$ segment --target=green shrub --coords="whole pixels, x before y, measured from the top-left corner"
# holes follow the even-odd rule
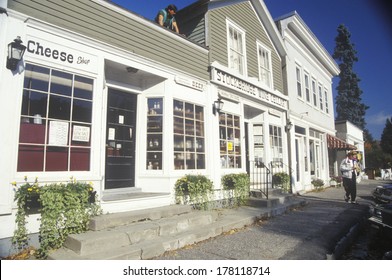
[[[213,191],[213,185],[212,181],[203,175],[186,175],[176,181],[175,186],[175,194],[177,203],[187,203],[189,197],[189,203],[192,204],[196,208],[206,208],[211,198]]]
[[[317,191],[321,190],[324,185],[324,181],[320,179],[313,179],[311,182],[313,186],[314,186],[316,191]]]
[[[290,175],[284,172],[278,172],[280,173],[275,173],[272,178],[272,182],[274,186],[277,186],[281,188],[286,192],[289,192],[290,190]]]
[[[50,249],[57,249],[63,246],[65,240],[69,234],[85,232],[88,228],[88,223],[91,216],[98,215],[101,211],[100,207],[95,201],[96,193],[90,184],[73,180],[68,183],[57,183],[41,186],[39,186],[37,178],[33,184],[27,182],[27,178],[25,178],[26,183],[16,188],[15,199],[18,207],[16,215],[16,229],[12,241],[15,246],[19,249],[23,249],[27,247],[28,243],[28,233],[26,227],[26,218],[30,213],[31,208],[30,205],[32,201],[36,202],[37,197],[39,206],[38,211],[41,215],[40,220],[39,239],[40,247],[37,251],[36,258],[45,259]]]
[[[250,187],[250,179],[248,174],[244,173],[241,173],[237,174],[227,174],[223,176],[221,180],[224,191],[225,190],[233,193],[236,206],[237,205],[244,205],[247,201],[249,197]]]

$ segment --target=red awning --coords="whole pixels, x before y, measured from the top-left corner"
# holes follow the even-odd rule
[[[356,150],[357,148],[357,147],[346,142],[334,136],[327,134],[327,139],[328,149],[345,150]]]

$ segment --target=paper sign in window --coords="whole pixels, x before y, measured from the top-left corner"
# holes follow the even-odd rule
[[[69,129],[68,122],[58,121],[50,121],[49,126],[49,145],[62,146],[66,146],[68,143],[68,131]]]
[[[109,128],[108,135],[108,140],[115,140],[115,128]]]
[[[87,142],[89,142],[90,134],[90,128],[85,126],[81,126],[75,125],[74,124],[73,129],[72,141]]]

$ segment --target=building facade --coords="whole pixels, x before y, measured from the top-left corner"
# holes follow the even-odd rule
[[[7,254],[9,241],[14,232],[16,207],[12,182],[19,184],[37,179],[39,183],[66,182],[71,178],[92,183],[104,213],[129,211],[174,204],[174,183],[186,174],[201,174],[212,180],[218,199],[221,192],[221,176],[231,173],[252,173],[269,169],[266,188],[271,187],[271,175],[280,171],[290,173],[295,192],[311,189],[311,179],[319,178],[325,180],[329,178],[326,136],[335,134],[331,83],[338,70],[336,64],[297,14],[288,15],[275,23],[262,0],[197,1],[176,14],[183,37],[142,17],[104,0],[64,0],[60,4],[45,0],[35,1],[0,0],[0,6],[8,12],[0,15],[0,52],[6,58],[8,45],[19,36],[27,50],[14,72],[6,68],[6,59],[2,59],[0,70],[1,130],[8,133],[0,152],[3,156],[0,171],[0,233],[1,255]],[[30,233],[38,232],[38,215],[30,215],[28,224]],[[224,106],[218,111],[213,105],[222,102]]]
[[[1,149],[3,158],[0,170],[0,212],[2,255],[7,254],[7,246],[15,228],[14,182],[18,185],[37,179],[40,184],[67,182],[71,178],[92,183],[104,213],[122,212],[174,204],[174,185],[177,179],[187,174],[202,174],[212,179],[218,196],[222,174],[248,172],[250,162],[256,158],[259,162],[281,161],[287,163],[287,138],[284,128],[287,118],[288,98],[284,93],[282,68],[285,51],[275,25],[262,1],[198,1],[200,22],[198,30],[191,30],[185,38],[161,27],[153,22],[106,1],[97,0],[63,1],[60,5],[51,1],[3,1],[0,5],[7,12],[0,15],[0,50],[4,57],[0,73],[1,113],[4,119],[0,126],[8,135]],[[7,47],[18,36],[26,47],[25,55],[14,71],[6,68]],[[29,233],[38,232],[37,214],[29,217]],[[219,99],[224,103],[222,111],[213,110],[213,103]],[[170,39],[170,45],[160,43]],[[195,38],[197,31],[202,41]]]
[[[288,167],[287,135],[285,128],[287,120],[288,106],[288,96],[284,93],[283,74],[286,52],[276,27],[263,1],[199,1],[177,13],[177,17],[182,31],[191,39],[208,47],[211,89],[211,94],[224,102],[223,108],[219,115],[219,122],[215,131],[216,136],[219,140],[219,152],[221,173],[238,172],[251,172],[256,163],[261,163],[268,168],[274,168],[274,162]],[[226,126],[230,118],[237,119],[240,125],[234,136],[234,149],[231,149],[231,134]],[[233,157],[229,154],[233,153],[237,156]]]
[[[330,160],[328,150],[327,135],[335,136],[334,113],[334,107],[332,89],[332,78],[338,75],[339,69],[336,63],[297,13],[294,12],[281,17],[276,21],[288,53],[285,81],[290,102],[289,115],[293,127],[290,131],[291,165],[293,172],[293,180],[295,191],[300,192],[312,189],[311,180],[320,179],[328,185],[330,176],[329,169]]]

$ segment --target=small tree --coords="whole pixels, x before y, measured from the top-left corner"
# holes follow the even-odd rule
[[[392,116],[389,120],[387,117],[386,123],[381,136],[381,141],[380,143],[382,150],[384,153],[392,155]]]

